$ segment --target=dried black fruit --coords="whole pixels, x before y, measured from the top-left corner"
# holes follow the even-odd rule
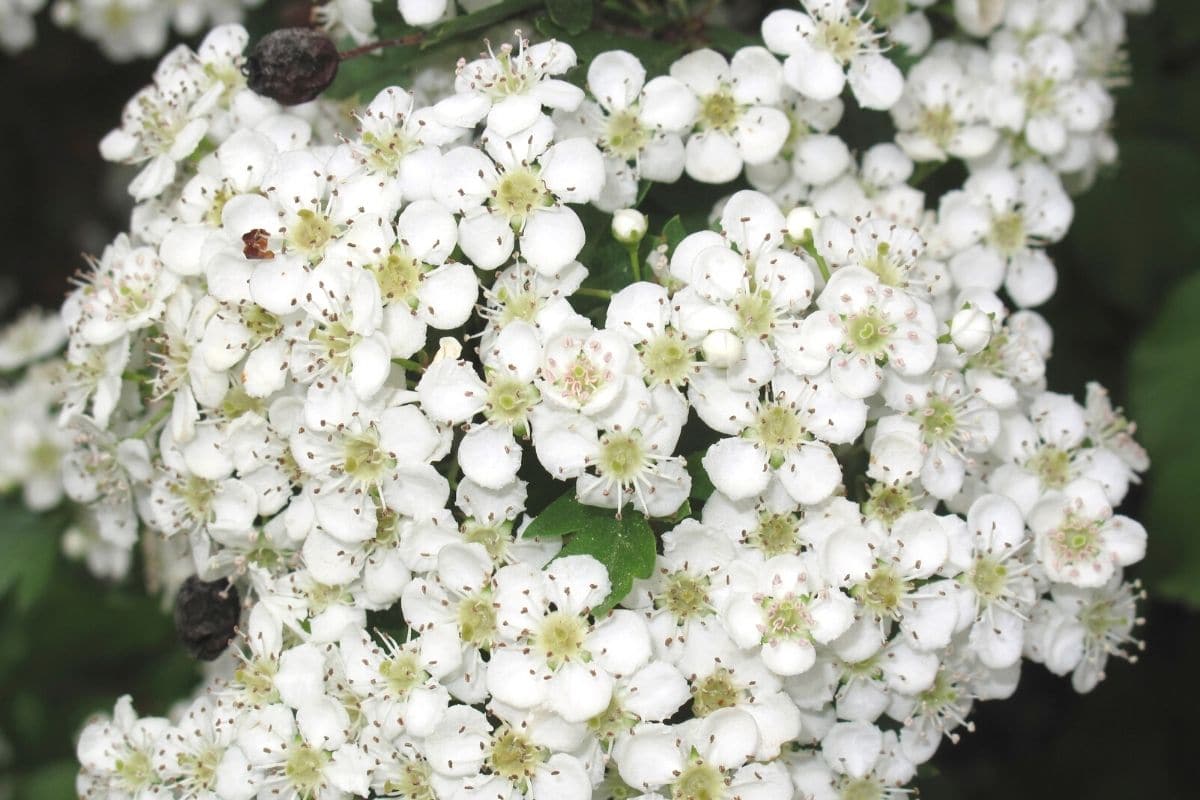
[[[315,99],[332,83],[337,73],[340,57],[335,43],[322,32],[307,28],[286,28],[271,32],[258,41],[250,51],[243,69],[249,88],[257,93],[271,98],[285,105],[295,105]]]
[[[216,659],[225,649],[234,636],[240,615],[240,604],[239,593],[233,584],[223,579],[211,582],[205,582],[192,575],[181,586],[176,597],[174,608],[174,623],[179,636],[185,648],[192,657],[208,661]]]

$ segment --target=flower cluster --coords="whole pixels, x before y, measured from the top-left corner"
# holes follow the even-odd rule
[[[1115,510],[1148,464],[1129,423],[1097,384],[1082,402],[1045,388],[1053,333],[1036,310],[1057,285],[1047,246],[1066,235],[1076,190],[1113,157],[1105,77],[1119,54],[1123,15],[1113,2],[955,3],[968,38],[932,43],[918,2],[882,20],[843,0],[816,0],[763,21],[764,47],[692,51],[655,77],[629,52],[600,53],[573,82],[576,52],[562,41],[508,44],[467,63],[435,93],[388,87],[355,114],[352,131],[323,100],[287,111],[247,91],[239,70],[245,31],[218,27],[198,49],[173,51],[103,145],[106,158],[139,164],[132,227],[94,261],[62,309],[70,341],[53,383],[31,371],[4,414],[60,414],[64,433],[33,420],[30,444],[9,424],[6,477],[44,507],[64,491],[79,506],[69,545],[103,575],[121,575],[140,535],[166,593],[190,576],[233,584],[247,600],[240,637],[192,702],[169,719],[137,717],[128,697],[85,729],[78,744],[81,795],[234,798],[456,797],[897,798],[944,738],[957,739],[976,701],[1009,697],[1028,658],[1090,691],[1113,656],[1132,658],[1138,589],[1122,572],[1144,556],[1146,530]],[[652,537],[653,567],[621,585],[615,556],[548,535],[523,536],[551,495],[580,513],[638,521]],[[713,208],[708,228],[650,239],[636,205],[645,187],[686,177],[701,183],[749,182]],[[630,250],[632,278],[609,290],[584,285],[596,271],[583,205],[613,213],[613,235]],[[837,134],[845,86],[859,107],[890,113],[897,136],[857,154]],[[962,158],[970,175],[960,188],[929,198],[919,186],[917,163]],[[61,485],[46,473],[42,449],[65,453]],[[888,56],[891,41],[917,58],[905,75]]]

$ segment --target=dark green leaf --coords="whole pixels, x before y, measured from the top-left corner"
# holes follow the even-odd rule
[[[664,224],[662,232],[662,238],[668,246],[668,255],[672,253],[677,246],[687,235],[687,231],[683,224],[679,215],[675,215]]]
[[[576,499],[573,486],[547,506],[526,528],[522,535],[526,537],[556,537],[585,530],[600,529],[607,529],[615,526],[614,512],[610,509],[603,509],[583,504]]]
[[[588,29],[593,19],[593,5],[591,0],[546,0],[545,5],[550,18],[567,32],[571,34],[579,34]]]
[[[686,459],[688,471],[692,478],[690,497],[701,501],[706,500],[711,496],[715,489],[708,475],[701,462],[705,454],[705,451],[698,451],[688,455]]]
[[[0,506],[3,521],[0,525],[0,596],[12,590],[19,610],[27,610],[37,602],[46,590],[54,568],[60,537],[66,523],[62,510],[40,514],[27,510],[17,498],[6,498]]]
[[[463,34],[479,32],[497,23],[541,5],[542,0],[502,0],[502,2],[481,9],[472,13],[456,17],[435,27],[421,45],[421,49],[429,49],[435,45]]]
[[[1132,354],[1130,382],[1131,413],[1138,424],[1138,438],[1151,454],[1152,468],[1146,483],[1146,525],[1151,534],[1144,572],[1152,592],[1200,606],[1200,507],[1196,500],[1196,488],[1200,483],[1200,427],[1197,423],[1195,396],[1200,383],[1200,327],[1196,322],[1200,307],[1200,274],[1194,274],[1175,288],[1154,324],[1138,342]]]
[[[583,554],[591,555],[606,566],[612,586],[611,595],[593,613],[599,619],[629,594],[635,578],[648,578],[652,574],[656,557],[656,543],[654,535],[645,517],[637,511],[626,510],[620,520],[611,517],[613,511],[607,510],[612,525],[588,527],[574,534],[559,553],[559,557]]]
[[[710,26],[705,28],[703,34],[712,48],[728,56],[744,47],[760,46],[764,44],[760,38],[747,34],[728,26]]]

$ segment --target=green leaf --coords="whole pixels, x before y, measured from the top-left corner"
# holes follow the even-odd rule
[[[702,34],[712,48],[728,56],[744,47],[757,46],[761,47],[763,43],[759,37],[747,34],[728,26],[707,26]]]
[[[612,586],[612,591],[606,600],[592,611],[596,618],[602,617],[629,594],[635,578],[649,578],[653,571],[656,557],[656,540],[648,522],[641,513],[627,509],[619,520],[611,516],[612,512],[607,510],[611,524],[590,526],[574,534],[559,553],[558,557],[583,554],[591,555],[606,566]]]
[[[25,611],[32,607],[44,594],[54,570],[61,531],[65,528],[66,521],[61,510],[39,514],[28,510],[21,504],[19,498],[8,497],[0,505],[3,522],[0,526],[0,597],[12,590],[18,610]]]
[[[1196,499],[1200,481],[1200,422],[1197,418],[1195,398],[1200,379],[1200,273],[1194,273],[1171,291],[1167,304],[1133,350],[1130,371],[1130,412],[1138,425],[1137,438],[1148,450],[1153,464],[1145,485],[1145,523],[1151,535],[1143,573],[1153,594],[1179,599],[1200,608],[1200,504]]]
[[[716,489],[701,463],[706,451],[698,451],[690,454],[686,457],[687,469],[692,478],[692,484],[690,494],[691,498],[703,501],[708,499]]]
[[[679,215],[675,215],[664,224],[662,232],[662,238],[668,246],[668,255],[672,254],[677,246],[688,234],[688,233]]]
[[[594,10],[591,0],[546,0],[545,5],[550,18],[567,32],[571,34],[579,34],[588,29],[592,23]]]
[[[613,510],[582,504],[576,498],[573,486],[547,506],[526,528],[522,535],[526,537],[557,537],[585,530],[598,529],[612,527],[615,519]]]
[[[460,35],[481,31],[504,20],[541,5],[542,0],[502,0],[502,2],[486,7],[472,13],[456,17],[435,27],[420,46],[423,51],[436,45]]]

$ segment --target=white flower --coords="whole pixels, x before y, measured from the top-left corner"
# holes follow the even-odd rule
[[[469,259],[480,269],[494,269],[505,264],[518,245],[523,259],[540,273],[550,276],[573,261],[584,245],[584,230],[577,214],[564,204],[586,202],[598,197],[604,182],[603,161],[594,144],[580,137],[551,144],[553,126],[546,118],[527,133],[512,139],[487,138],[486,153],[470,147],[458,147],[445,154],[436,178],[435,195],[440,202],[462,215],[459,224],[459,244]]]
[[[786,9],[772,12],[762,22],[762,36],[771,51],[787,56],[783,69],[784,78],[792,88],[815,100],[828,100],[840,95],[847,80],[860,106],[870,109],[886,110],[894,104],[903,90],[904,79],[898,68],[881,53],[877,41],[880,36],[864,17],[865,11],[854,12],[848,0],[818,0],[802,3],[808,13]]]
[[[1086,588],[1102,586],[1122,567],[1140,561],[1145,555],[1146,532],[1140,523],[1122,515],[1114,515],[1100,485],[1094,481],[1084,478],[1071,481],[1060,491],[1051,492],[1028,513],[1029,525],[1035,536],[1035,547],[1039,562],[1051,580]]]
[[[744,164],[760,164],[773,159],[783,146],[789,131],[788,119],[777,106],[780,100],[782,83],[780,64],[763,47],[747,47],[737,51],[729,63],[716,51],[705,49],[689,53],[672,64],[669,74],[694,93],[700,102],[695,131],[686,139],[685,168],[690,178],[709,183],[727,183],[739,175]]]

